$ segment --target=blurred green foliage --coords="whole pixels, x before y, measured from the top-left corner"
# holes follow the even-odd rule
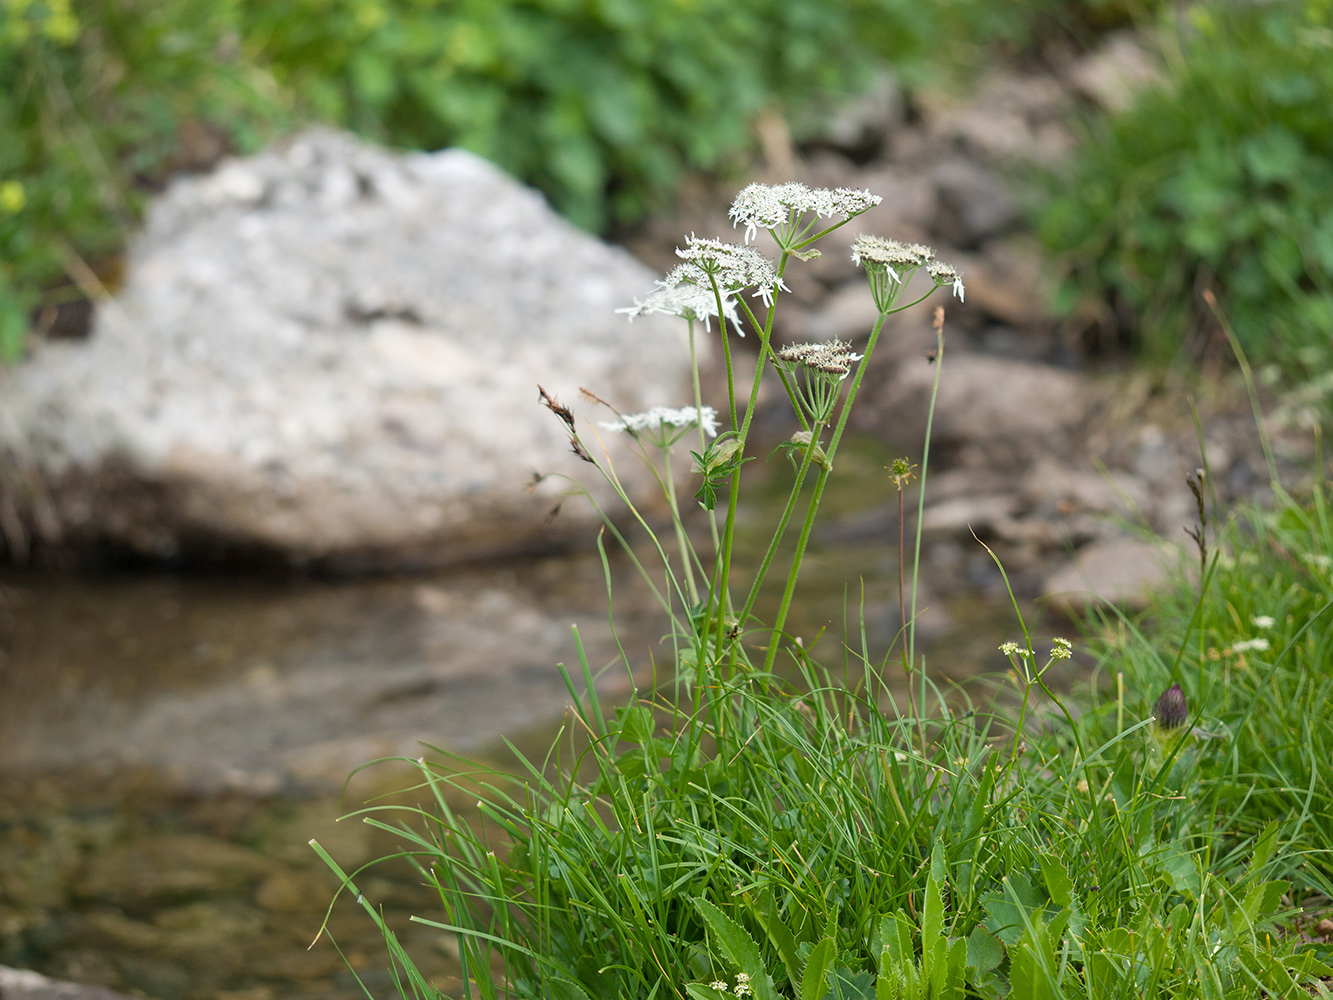
[[[1161,362],[1176,358],[1209,323],[1201,291],[1212,287],[1250,357],[1279,365],[1296,376],[1326,370],[1333,353],[1333,6],[1327,0],[1276,0],[1266,3],[1200,3],[1180,11],[1180,21],[1164,23],[1169,72],[1165,86],[1142,93],[1131,109],[1092,128],[1072,175],[1060,180],[1060,193],[1042,211],[1040,226],[1044,242],[1067,263],[1064,307],[1073,309],[1080,301],[1115,305],[1121,322],[1136,329],[1146,355]]]
[[[267,75],[240,59],[237,47],[240,6],[227,0],[90,0],[0,0],[0,355],[11,358],[20,350],[31,310],[82,295],[72,279],[87,283],[102,261],[118,250],[138,214],[144,194],[182,162],[182,135],[219,133],[232,148],[251,149],[279,117],[282,104]]]
[[[414,0],[0,0],[0,353],[15,356],[32,311],[87,292],[88,279],[121,246],[146,193],[173,171],[206,165],[208,148],[247,152],[276,132],[310,119],[331,122],[392,145],[415,148],[465,145],[542,189],[565,215],[590,230],[636,217],[665,198],[681,169],[714,169],[752,142],[752,120],[762,108],[797,109],[860,83],[879,56],[904,57],[924,51],[932,21],[908,0]]]

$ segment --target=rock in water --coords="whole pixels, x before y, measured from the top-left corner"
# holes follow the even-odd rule
[[[614,418],[576,396],[585,385],[627,413],[691,399],[683,322],[651,315],[630,325],[613,311],[650,291],[656,276],[624,252],[577,230],[554,214],[537,194],[465,150],[399,156],[335,132],[315,130],[249,159],[232,160],[208,176],[177,180],[153,206],[131,253],[124,292],[101,307],[87,342],[45,343],[0,379],[0,538],[16,556],[33,535],[75,551],[102,545],[159,559],[264,551],[296,564],[369,569],[444,563],[542,548],[589,532],[594,515],[586,501],[567,503],[553,522],[547,517],[570,485],[556,475],[532,489],[534,472],[579,476],[612,511],[617,503],[591,467],[572,457],[560,422],[538,405],[538,382],[575,411],[581,425]],[[656,491],[636,459],[613,451],[629,495],[647,501]]]

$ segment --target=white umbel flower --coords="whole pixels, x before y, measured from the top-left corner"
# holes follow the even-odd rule
[[[641,300],[636,299],[634,306],[617,309],[616,313],[627,314],[631,323],[638,316],[658,313],[677,316],[689,320],[704,322],[705,329],[711,329],[711,318],[717,316],[717,298],[709,287],[686,282],[674,285],[659,282],[659,286]],[[734,302],[728,293],[722,292],[722,306],[725,317],[739,330],[740,323]]]
[[[928,265],[934,257],[934,250],[920,244],[905,244],[898,241],[862,234],[852,244],[852,261],[868,270],[884,270],[896,281],[900,280],[899,269],[912,270]]]
[[[663,287],[675,287],[681,284],[693,284],[711,290],[710,278],[725,292],[736,293],[746,288],[756,288],[755,295],[762,298],[766,305],[772,306],[774,292],[781,290],[790,291],[778,275],[775,267],[771,261],[752,247],[691,236],[684,249],[677,249],[676,254],[684,261],[669,273],[662,283]]]
[[[939,260],[933,260],[928,263],[927,268],[928,273],[937,286],[952,284],[953,293],[959,298],[960,302],[964,301],[964,287],[959,273],[953,266]]]
[[[852,351],[852,344],[837,339],[830,341],[793,345],[778,351],[779,358],[784,361],[799,363],[812,370],[835,376],[843,380],[848,375],[854,362],[861,360],[863,356]]]
[[[869,192],[846,188],[828,189],[812,189],[797,181],[779,185],[749,184],[739,192],[729,211],[734,226],[744,223],[746,244],[756,236],[759,228],[772,230],[806,214],[813,213],[819,218],[840,216],[848,220],[879,204],[882,198]]]
[[[623,416],[617,421],[600,423],[607,430],[636,433],[660,430],[664,428],[681,428],[698,424],[709,437],[715,437],[718,431],[716,410],[705,405],[701,410],[692,406],[677,408],[656,406],[645,412]]]

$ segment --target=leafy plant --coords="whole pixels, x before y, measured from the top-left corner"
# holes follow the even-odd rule
[[[1091,126],[1073,169],[1058,182],[1058,193],[1040,212],[1040,228],[1047,246],[1064,257],[1067,276],[1063,305],[1090,304],[1103,326],[1132,330],[1148,357],[1168,361],[1194,341],[1196,331],[1212,325],[1197,293],[1211,287],[1222,300],[1246,349],[1257,361],[1278,363],[1292,373],[1316,373],[1327,368],[1333,319],[1333,135],[1326,110],[1333,102],[1333,9],[1324,0],[1280,0],[1264,4],[1196,3],[1188,7],[1180,27],[1164,19],[1161,34],[1170,69],[1165,85],[1143,92],[1130,110]]]

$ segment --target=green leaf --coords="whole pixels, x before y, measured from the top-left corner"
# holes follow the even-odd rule
[[[757,921],[767,934],[770,942],[777,951],[783,962],[793,989],[801,982],[801,974],[795,938],[782,919],[771,887],[765,886],[751,905],[751,911]]]
[[[1058,906],[1067,907],[1073,902],[1072,881],[1062,862],[1052,854],[1043,851],[1038,857],[1043,876],[1051,898]]]
[[[554,978],[549,981],[553,1000],[592,1000],[589,995],[579,984],[566,979]],[[715,996],[707,998],[707,1000],[716,1000]]]
[[[856,972],[844,967],[839,967],[832,970],[830,977],[830,990],[824,995],[824,1000],[875,1000],[875,984],[870,974],[864,971]]]
[[[818,942],[811,951],[800,979],[800,1000],[822,1000],[826,990],[826,978],[836,956],[836,945],[832,938],[825,937]]]
[[[1246,872],[1252,875],[1257,874],[1269,862],[1276,850],[1279,821],[1275,819],[1271,821],[1266,825],[1257,838],[1252,858]]]
[[[1301,170],[1304,153],[1301,143],[1291,132],[1279,127],[1275,127],[1246,141],[1244,148],[1244,158],[1253,177],[1262,184],[1294,180]]]
[[[1004,959],[1004,948],[999,939],[984,927],[978,924],[966,940],[966,966],[975,971],[971,977],[974,981],[997,968]]]
[[[748,932],[709,901],[701,898],[695,900],[695,904],[724,956],[735,966],[749,976],[755,1000],[776,1000],[771,978],[764,968],[759,948]]]
[[[927,954],[943,936],[943,903],[939,886],[933,875],[927,881],[921,919],[923,952]],[[927,965],[926,970],[928,976],[930,971]]]
[[[651,742],[654,720],[651,708],[644,705],[637,705],[617,710],[616,715],[620,737],[624,741],[629,743],[646,744]]]

